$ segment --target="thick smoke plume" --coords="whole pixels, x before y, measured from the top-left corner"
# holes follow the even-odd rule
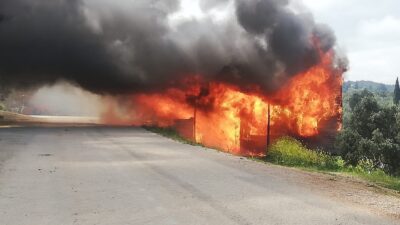
[[[74,83],[92,92],[112,94],[158,90],[188,75],[201,75],[206,80],[221,80],[245,87],[257,84],[266,92],[276,90],[292,76],[313,66],[320,61],[318,50],[315,46],[316,39],[324,52],[335,46],[335,37],[328,27],[316,23],[310,13],[298,8],[288,0],[202,0],[198,2],[202,15],[198,17],[185,17],[181,11],[182,3],[178,0],[137,0],[133,1],[123,0],[118,1],[96,0],[0,0],[0,82],[13,86],[31,86],[49,84],[62,80]]]

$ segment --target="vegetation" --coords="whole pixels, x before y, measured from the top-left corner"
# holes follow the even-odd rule
[[[146,130],[159,134],[163,136],[183,143],[197,146],[201,146],[201,144],[194,142],[185,138],[178,134],[178,133],[174,128],[168,127],[163,127],[147,126],[143,126]]]
[[[385,173],[383,170],[375,168],[371,161],[365,160],[360,161],[356,166],[346,164],[342,157],[338,156],[333,156],[325,152],[311,150],[306,147],[300,142],[292,138],[285,137],[279,140],[270,147],[268,155],[265,159],[268,162],[281,165],[328,172],[339,172],[361,178],[381,186],[395,190],[400,191],[400,177],[391,176]]]
[[[343,161],[336,157],[330,155],[321,151],[312,151],[308,149],[300,142],[292,138],[286,137],[279,140],[275,143],[269,148],[268,153],[267,161],[275,163],[282,165],[299,167],[310,168],[321,170],[335,170],[340,169],[343,165]]]
[[[387,173],[393,175],[400,175],[400,111],[398,107],[394,105],[383,105],[379,104],[373,93],[366,90],[352,94],[349,99],[349,110],[344,126],[344,130],[339,134],[336,145],[347,165],[357,166],[362,161],[369,161],[374,169],[381,169]]]
[[[375,82],[369,81],[346,81],[343,85],[343,92],[346,93],[355,90],[363,90],[365,89],[371,92],[376,93],[384,93],[388,92],[393,93],[394,87],[394,85],[389,85]]]
[[[400,90],[398,78],[395,85],[387,85],[376,83],[363,81],[359,82],[346,82],[343,88],[343,106],[344,110],[343,125],[344,129],[338,136],[336,143],[336,147],[339,151],[344,163],[344,170],[352,172],[363,178],[393,189],[400,190],[400,110],[399,106],[400,96]]]
[[[394,104],[399,105],[400,101],[400,90],[399,81],[397,77],[395,86],[394,90],[394,94],[393,99]]]

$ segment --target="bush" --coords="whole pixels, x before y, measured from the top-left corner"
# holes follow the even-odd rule
[[[362,153],[358,151],[358,146],[361,139],[361,136],[356,132],[345,129],[345,130],[341,132],[337,138],[336,143],[336,147],[340,149],[341,155],[348,165],[356,166],[362,157]]]
[[[392,175],[400,175],[400,110],[395,106],[380,106],[373,94],[367,91],[363,91],[352,95],[349,101],[351,112],[345,129],[339,134],[336,143],[336,147],[340,152],[347,165],[356,166],[365,161],[369,161],[374,169],[380,169]]]
[[[296,166],[308,168],[313,168],[327,170],[337,170],[343,167],[344,162],[338,157],[334,157],[325,152],[319,151],[314,151],[307,148],[300,142],[292,138],[286,137],[279,140],[274,144],[270,148],[268,153],[267,160],[276,163],[283,165],[292,166]]]
[[[365,158],[359,160],[353,165],[345,165],[345,161],[339,156],[335,157],[323,152],[310,150],[300,142],[292,138],[285,137],[279,140],[270,147],[266,160],[272,163],[288,166],[312,169],[325,171],[342,172],[347,173],[353,176],[359,177],[379,185],[385,187],[400,191],[400,178],[398,177],[387,174],[383,169],[377,168],[376,164],[373,160]],[[361,145],[369,146],[368,141]],[[346,140],[350,141],[353,139],[348,139]]]

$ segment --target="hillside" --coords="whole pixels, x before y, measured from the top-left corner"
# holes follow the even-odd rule
[[[343,89],[344,93],[346,93],[351,90],[361,90],[366,89],[372,92],[376,93],[393,92],[394,88],[394,84],[392,85],[385,84],[371,81],[346,81],[343,85]]]

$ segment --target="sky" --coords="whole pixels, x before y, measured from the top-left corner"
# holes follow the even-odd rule
[[[317,21],[328,24],[332,27],[336,34],[339,46],[345,51],[349,59],[350,64],[350,68],[345,77],[346,80],[370,80],[389,84],[394,82],[397,76],[400,76],[400,0],[382,0],[378,1],[374,0],[303,0],[303,2],[313,13]]]
[[[349,70],[345,75],[345,80],[369,80],[382,83],[391,84],[395,82],[396,77],[400,76],[400,0],[382,0],[378,1],[374,0],[291,0],[304,5],[312,12],[317,22],[324,23],[330,26],[334,31],[337,37],[338,46],[347,56],[349,60]],[[182,0],[182,13],[177,16],[188,17],[192,16],[201,17],[201,11],[197,4],[197,0]],[[223,18],[224,14],[217,13],[213,16]],[[203,0],[207,2],[212,0]]]

